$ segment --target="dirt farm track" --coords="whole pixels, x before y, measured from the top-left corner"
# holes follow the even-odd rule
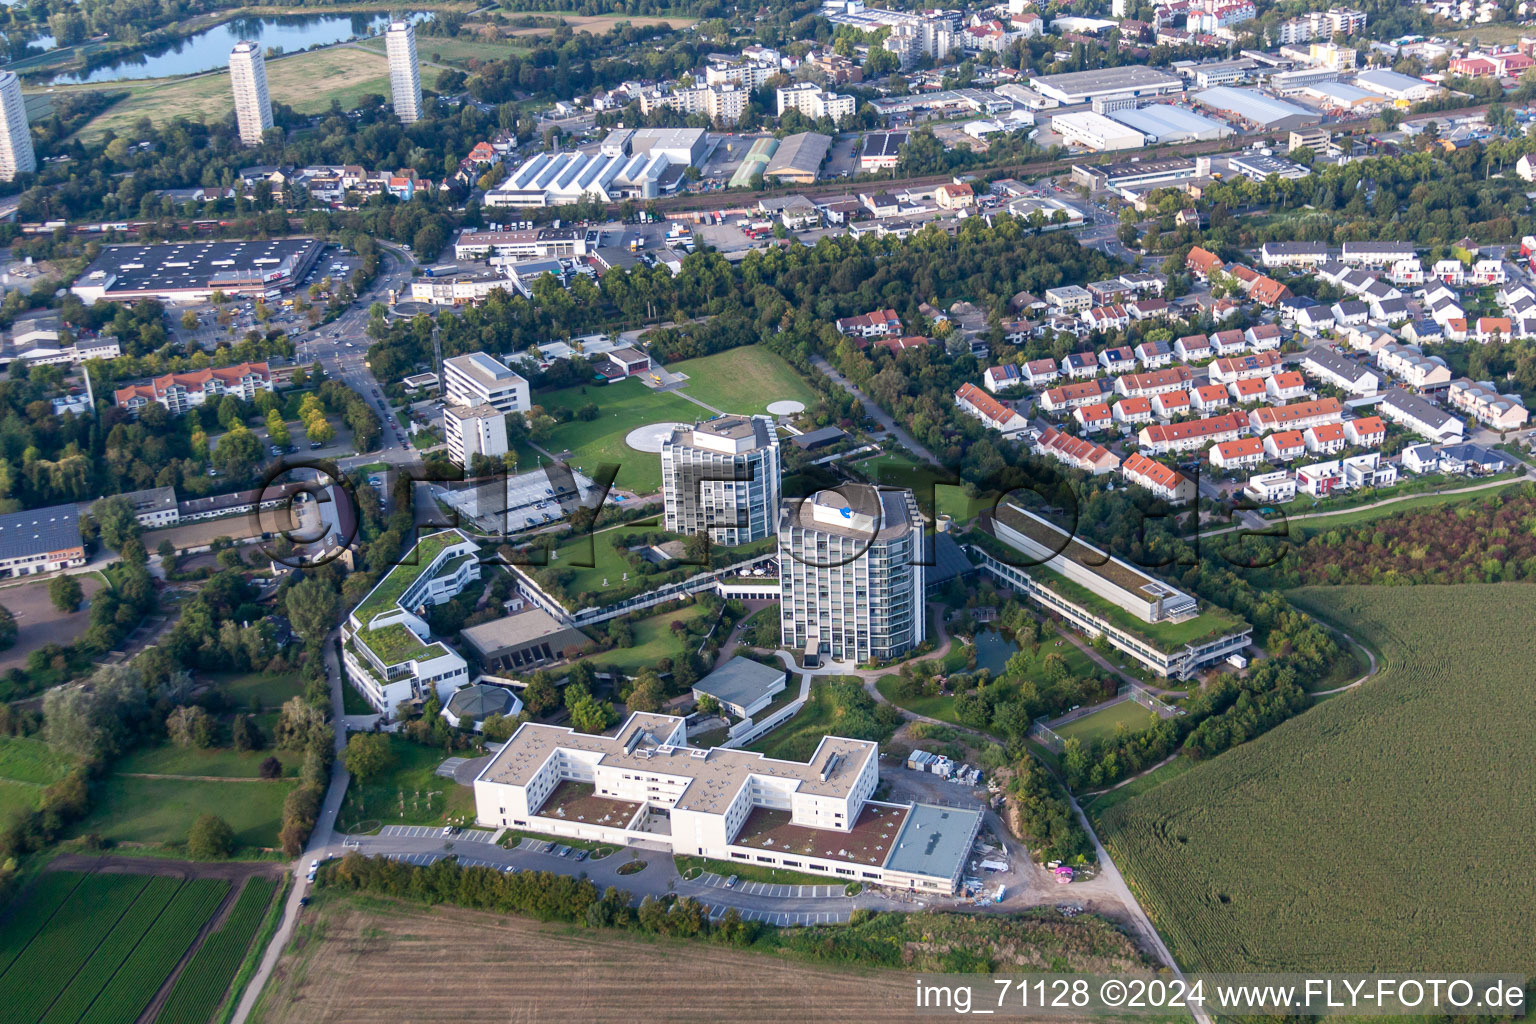
[[[306,915],[250,1019],[261,1024],[359,1024],[597,1022],[646,1020],[658,1024],[728,1021],[859,1024],[916,1020],[910,1013],[915,975],[889,971],[854,973],[723,948],[710,941],[650,941],[611,931],[597,931],[448,908],[429,910],[395,904],[323,900]]]

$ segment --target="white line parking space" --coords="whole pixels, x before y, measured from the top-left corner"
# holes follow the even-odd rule
[[[777,898],[837,898],[846,896],[845,886],[839,885],[796,885],[738,881],[730,890],[750,895]],[[698,881],[707,886],[725,888],[727,879],[714,873],[705,873],[699,877]]]
[[[776,912],[757,909],[738,909],[737,912],[743,920],[760,922],[783,927],[795,925],[807,925],[845,923],[850,917],[849,911],[825,912]],[[710,920],[719,921],[732,908],[722,905],[710,905]]]
[[[455,773],[458,768],[465,763],[469,759],[458,757],[452,757],[445,760],[435,771],[435,775],[442,777],[451,778],[455,777]]]
[[[445,856],[440,853],[417,853],[413,854],[393,853],[385,855],[391,859],[418,866],[428,866]]]
[[[385,826],[380,830],[379,837],[408,838],[428,838],[441,837],[442,826],[397,826]]]
[[[490,843],[495,834],[491,831],[464,829],[450,837],[456,842],[460,841],[480,843]]]

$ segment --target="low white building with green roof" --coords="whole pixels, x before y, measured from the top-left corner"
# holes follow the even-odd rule
[[[343,643],[342,661],[350,681],[377,711],[390,716],[401,702],[436,694],[444,702],[469,680],[466,660],[441,641],[434,641],[424,617],[428,608],[449,601],[480,576],[479,546],[455,529],[424,536],[352,611],[342,631]]]

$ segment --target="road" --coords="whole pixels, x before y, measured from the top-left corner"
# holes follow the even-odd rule
[[[283,916],[231,1019],[232,1024],[245,1024],[284,949],[292,937],[301,908],[300,901],[308,894],[307,861],[323,857],[337,849],[336,823],[350,778],[340,755],[346,745],[346,735],[342,688],[344,679],[337,653],[336,636],[333,632],[324,645],[326,669],[331,686],[332,720],[336,727],[334,742],[337,756],[318,820],[302,855],[290,867],[294,882],[283,911]]]
[[[909,451],[935,466],[941,466],[940,460],[908,434],[889,414],[820,356],[812,356],[812,363],[815,368],[859,401],[866,414]]]

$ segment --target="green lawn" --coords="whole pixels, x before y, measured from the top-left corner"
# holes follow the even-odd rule
[[[378,821],[384,824],[428,825],[446,823],[448,817],[474,813],[474,801],[471,787],[458,785],[454,780],[435,776],[435,769],[450,755],[440,748],[423,746],[399,737],[390,736],[390,747],[395,756],[395,767],[384,776],[364,782],[354,778],[349,786],[338,820],[338,828],[345,829],[358,822]]]
[[[683,391],[725,413],[746,414],[765,414],[770,403],[783,400],[799,401],[809,408],[817,399],[816,392],[789,363],[763,346],[745,346],[712,355],[685,361],[669,366],[669,371],[686,375],[689,379]]]
[[[284,764],[284,776],[296,776],[303,759],[302,751],[276,749],[242,752],[229,748],[193,749],[164,744],[159,746],[138,749],[117,761],[113,767],[115,772],[189,776],[213,776],[234,779],[259,779],[259,765],[266,757],[275,756]]]
[[[302,685],[297,674],[271,675],[253,672],[240,674],[234,673],[217,673],[210,676],[210,682],[222,689],[235,707],[245,709],[271,710],[279,707],[289,699],[302,693]]]
[[[838,734],[836,727],[838,711],[829,695],[828,683],[848,681],[846,677],[818,677],[812,683],[807,703],[794,717],[745,749],[755,751],[770,757],[793,760],[806,760],[822,736]],[[881,742],[890,737],[881,737]]]
[[[687,877],[691,877],[699,872],[710,872],[727,879],[735,874],[741,881],[796,885],[834,885],[845,881],[834,876],[818,875],[760,865],[716,860],[694,856],[675,856],[674,861],[677,871]]]
[[[990,497],[971,493],[970,488],[943,469],[928,464],[902,449],[893,445],[892,449],[853,464],[869,481],[883,485],[911,488],[924,512],[950,515],[956,522],[965,522],[976,517],[980,512],[992,509],[996,503],[996,494]]]
[[[684,649],[678,637],[670,630],[671,623],[678,621],[690,624],[707,614],[707,610],[702,605],[693,605],[632,622],[634,645],[626,648],[617,648],[591,655],[585,659],[599,667],[615,667],[627,674],[633,674],[646,667],[653,667],[663,658],[674,658],[682,654]]]
[[[267,71],[271,100],[287,104],[299,113],[318,113],[329,109],[332,99],[338,100],[344,109],[354,108],[367,94],[390,95],[387,59],[383,54],[349,46],[339,46],[268,60]],[[127,91],[130,95],[91,121],[79,134],[87,140],[97,139],[109,130],[124,134],[143,116],[161,127],[179,115],[194,121],[215,122],[229,115],[231,109],[228,74],[213,73],[188,77],[107,83],[113,91]],[[435,80],[439,70],[425,67],[422,78],[429,83]],[[102,90],[103,84],[59,88],[59,92],[67,88]]]
[[[1135,701],[1126,700],[1110,707],[1081,718],[1053,730],[1064,739],[1078,738],[1086,748],[1096,742],[1112,738],[1118,726],[1124,724],[1130,731],[1139,731],[1155,724],[1157,716]]]
[[[535,395],[533,402],[548,411],[563,407],[574,411],[591,402],[599,406],[598,418],[588,421],[577,419],[557,426],[542,446],[556,454],[569,450],[573,466],[593,477],[601,463],[620,467],[613,486],[640,494],[651,494],[661,489],[660,455],[635,451],[624,442],[629,432],[637,427],[664,422],[695,422],[707,417],[707,411],[675,394],[651,391],[635,378],[604,385],[583,385]]]
[[[488,61],[503,60],[515,54],[527,54],[529,47],[515,45],[509,41],[487,42],[479,40],[430,36],[419,36],[417,41],[418,59],[425,62],[467,65],[470,60]],[[362,47],[381,54],[386,53],[384,39],[375,37],[359,43]],[[422,75],[424,87],[436,79],[437,69],[423,68]]]
[[[97,786],[92,813],[76,824],[70,834],[77,837],[94,833],[112,841],[146,844],[180,845],[185,843],[188,830],[199,815],[215,813],[230,824],[242,848],[271,848],[277,845],[284,799],[294,784],[287,782],[236,781],[220,782],[193,780],[147,779],[111,775]]]
[[[1190,757],[1176,757],[1171,761],[1141,777],[1095,797],[1089,797],[1081,802],[1085,810],[1095,818],[1112,807],[1145,793],[1165,782],[1189,771],[1199,763]]]
[[[76,763],[73,759],[56,752],[40,740],[28,737],[0,737],[0,779],[39,785],[46,785],[63,778]]]
[[[574,575],[564,586],[567,593],[573,595],[634,586],[639,577],[624,556],[612,543],[614,537],[627,537],[633,534],[652,532],[656,527],[632,527],[628,525],[612,530],[605,530],[590,534],[571,535],[557,547],[550,568],[573,571]],[[694,566],[693,572],[702,572],[706,567]],[[631,578],[627,583],[624,578],[627,572]]]

